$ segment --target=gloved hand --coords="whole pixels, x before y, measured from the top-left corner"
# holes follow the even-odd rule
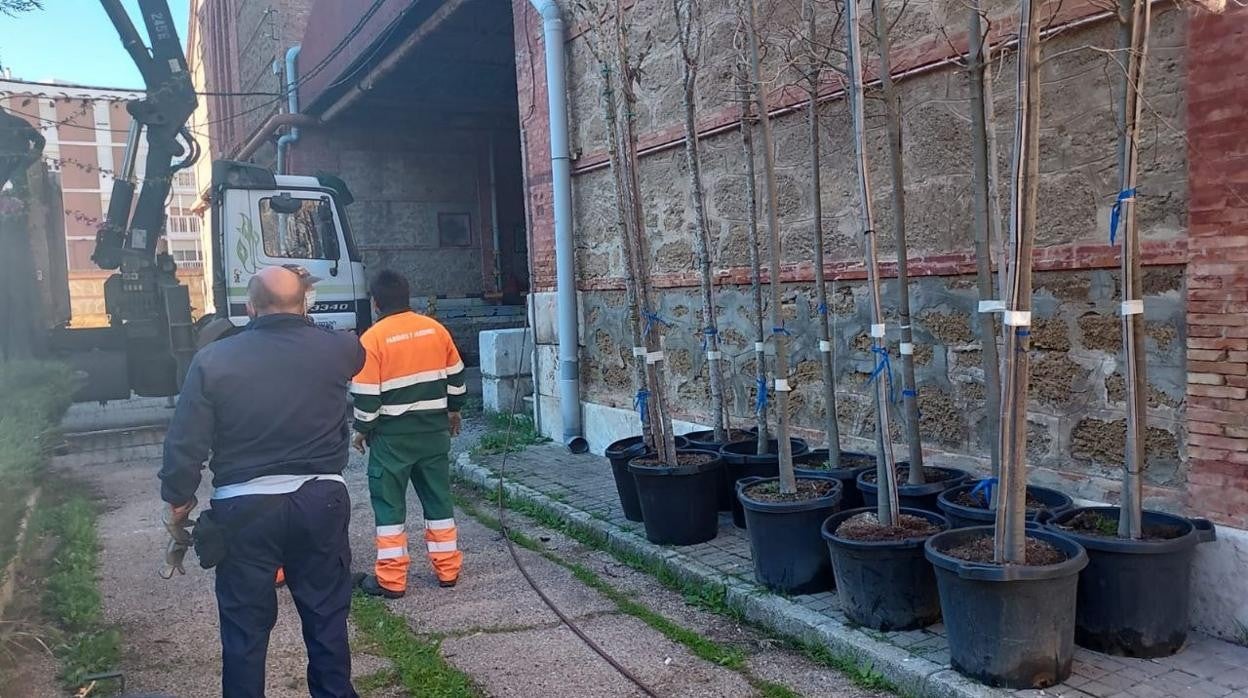
[[[172,578],[175,573],[185,575],[184,559],[188,550],[192,547],[193,542],[190,530],[194,523],[189,517],[191,512],[198,503],[193,497],[191,501],[179,507],[168,506],[162,515],[162,522],[170,536],[165,555],[165,563],[160,572],[160,576],[167,580]]]

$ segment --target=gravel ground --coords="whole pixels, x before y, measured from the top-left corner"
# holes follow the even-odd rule
[[[441,638],[443,657],[473,678],[488,695],[527,697],[635,696],[641,693],[576,637],[539,598],[514,565],[499,534],[464,513],[457,512],[461,545],[466,558],[462,581],[455,589],[439,589],[419,549],[419,503],[410,497],[413,564],[408,596],[388,603],[390,610],[407,618],[415,632]],[[160,525],[155,474],[160,462],[141,448],[125,450],[101,449],[97,460],[78,458],[69,473],[93,489],[105,507],[99,523],[102,552],[101,586],[107,619],[119,625],[124,637],[123,669],[129,693],[192,697],[220,695],[220,658],[212,577],[188,559],[188,575],[167,582],[156,577],[166,539]],[[531,551],[521,551],[521,559],[545,592],[599,644],[664,696],[745,696],[757,694],[741,673],[704,660],[636,618],[621,612],[615,602],[577,580],[565,567]],[[744,649],[753,673],[812,696],[867,696],[840,674],[812,663],[724,617],[695,608],[648,576],[622,565],[609,556],[517,517],[512,524],[537,536],[560,558],[588,566],[613,586],[697,634]],[[307,695],[304,674],[306,658],[293,605],[287,593],[279,592],[280,612],[268,655],[268,696],[279,698]],[[355,453],[345,474],[352,494],[352,546],[357,570],[369,569],[373,555],[372,521],[363,458]],[[488,430],[482,419],[470,419],[452,445],[455,452],[467,449]],[[373,674],[389,665],[386,658],[355,652],[354,675]],[[46,682],[44,686],[30,696],[47,696]],[[211,495],[206,485],[200,493],[203,502]],[[402,695],[391,690],[374,695]]]

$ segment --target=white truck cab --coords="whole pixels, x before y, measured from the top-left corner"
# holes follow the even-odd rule
[[[249,279],[265,266],[297,265],[306,269],[316,280],[313,289],[315,296],[309,312],[314,322],[325,327],[362,333],[372,322],[364,267],[351,235],[345,209],[353,199],[345,184],[337,177],[278,175],[254,164],[217,160],[212,168],[211,221],[204,244],[207,289],[203,322],[218,325],[215,331],[204,332],[199,346],[249,322],[245,307]]]

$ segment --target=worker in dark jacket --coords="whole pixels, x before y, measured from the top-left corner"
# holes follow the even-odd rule
[[[162,498],[171,508],[171,520],[185,522],[195,504],[202,470],[211,453],[212,507],[200,515],[194,537],[201,564],[210,564],[215,540],[223,551],[215,572],[223,652],[222,686],[225,698],[264,696],[266,651],[278,609],[273,577],[281,566],[300,615],[309,659],[307,675],[310,694],[317,698],[355,698],[351,682],[347,622],[352,587],[348,533],[350,501],[341,473],[348,460],[348,385],[364,362],[364,352],[355,336],[315,327],[305,315],[305,288],[298,274],[280,267],[267,267],[250,281],[248,311],[254,320],[245,331],[202,348],[191,363],[166,439],[161,479]]]

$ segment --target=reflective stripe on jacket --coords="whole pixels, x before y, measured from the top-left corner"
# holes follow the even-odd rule
[[[437,432],[448,429],[447,412],[461,410],[466,394],[462,360],[448,331],[434,319],[407,310],[384,316],[360,337],[366,353],[365,365],[350,384],[354,403],[354,427],[360,433],[404,434]]]

